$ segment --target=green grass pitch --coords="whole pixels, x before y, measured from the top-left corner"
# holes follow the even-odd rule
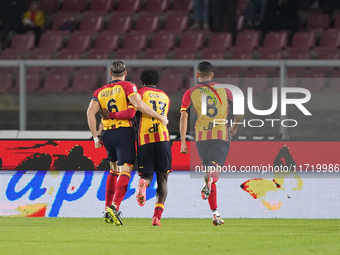
[[[35,254],[59,255],[64,254],[80,255],[93,254],[133,254],[137,255],[144,254],[230,254],[290,254],[340,254],[340,220],[282,219],[225,219],[225,225],[214,227],[209,219],[162,219],[162,227],[151,227],[151,219],[135,219],[127,218],[123,219],[125,226],[119,227],[104,223],[103,219],[95,218],[30,218],[0,217],[0,254],[5,255],[9,254],[13,255],[22,254],[28,255]]]

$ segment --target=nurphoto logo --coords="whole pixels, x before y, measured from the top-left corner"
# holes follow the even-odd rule
[[[292,87],[282,87],[280,92],[281,96],[280,100],[281,106],[281,116],[287,116],[287,105],[294,105],[306,116],[312,116],[312,115],[303,104],[307,103],[311,99],[311,95],[310,91],[304,88]],[[255,115],[260,116],[267,116],[275,112],[278,106],[278,88],[274,87],[272,89],[272,104],[270,108],[265,110],[259,110],[254,108],[253,101],[253,88],[249,87],[247,89],[247,103],[249,111]],[[244,115],[244,104],[245,98],[243,92],[239,87],[229,84],[215,84],[215,89],[223,88],[224,89],[229,89],[233,95],[233,115]],[[217,115],[217,111],[213,111],[216,109],[216,105],[223,102],[218,99],[212,94],[216,92],[205,89],[200,89],[207,93],[202,93],[201,98],[201,114],[213,118]],[[243,125],[245,127],[247,123],[249,127],[262,127],[265,122],[270,122],[273,128],[276,122],[278,122],[284,127],[295,127],[299,123],[294,119],[264,119],[266,120],[258,119],[251,119],[247,121],[245,119],[239,123],[235,123],[231,120],[230,125],[237,124]],[[229,120],[221,119],[213,119],[213,127],[220,124],[227,124]],[[291,99],[287,98],[287,95],[292,93],[304,95],[304,97]],[[219,99],[218,95],[215,96]]]

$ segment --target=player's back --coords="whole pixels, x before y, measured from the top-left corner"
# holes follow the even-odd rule
[[[96,90],[92,98],[97,101],[100,105],[101,109],[105,108],[112,112],[117,112],[122,111],[127,109],[129,102],[128,97],[133,94],[137,93],[136,85],[128,81],[114,80],[100,88]],[[123,120],[111,119],[109,120],[103,120],[104,130],[117,128],[122,127],[132,127],[131,120]]]
[[[229,89],[219,88],[215,88],[215,82],[205,82],[199,84],[192,88],[187,91],[182,100],[189,100],[197,117],[195,124],[196,141],[216,139],[224,140],[229,141],[228,132],[228,125],[219,124],[224,121],[222,120],[227,120],[229,109],[229,100],[233,101],[232,100],[232,95]]]
[[[169,132],[167,127],[163,125],[160,121],[149,116],[143,113],[139,112],[137,119],[138,137],[138,145],[143,145],[149,143],[165,141],[170,141]],[[170,100],[166,93],[161,90],[156,88],[156,86],[145,86],[138,90],[141,96],[143,101],[151,108],[157,112],[161,115],[167,116],[169,111],[170,105]]]

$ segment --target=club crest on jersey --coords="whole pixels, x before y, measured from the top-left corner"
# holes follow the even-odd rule
[[[137,89],[134,85],[133,87],[133,91],[136,93],[137,93]]]

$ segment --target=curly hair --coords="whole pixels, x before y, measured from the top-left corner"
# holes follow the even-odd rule
[[[140,78],[140,79],[143,85],[157,85],[159,83],[160,77],[158,71],[152,68],[142,71]]]

